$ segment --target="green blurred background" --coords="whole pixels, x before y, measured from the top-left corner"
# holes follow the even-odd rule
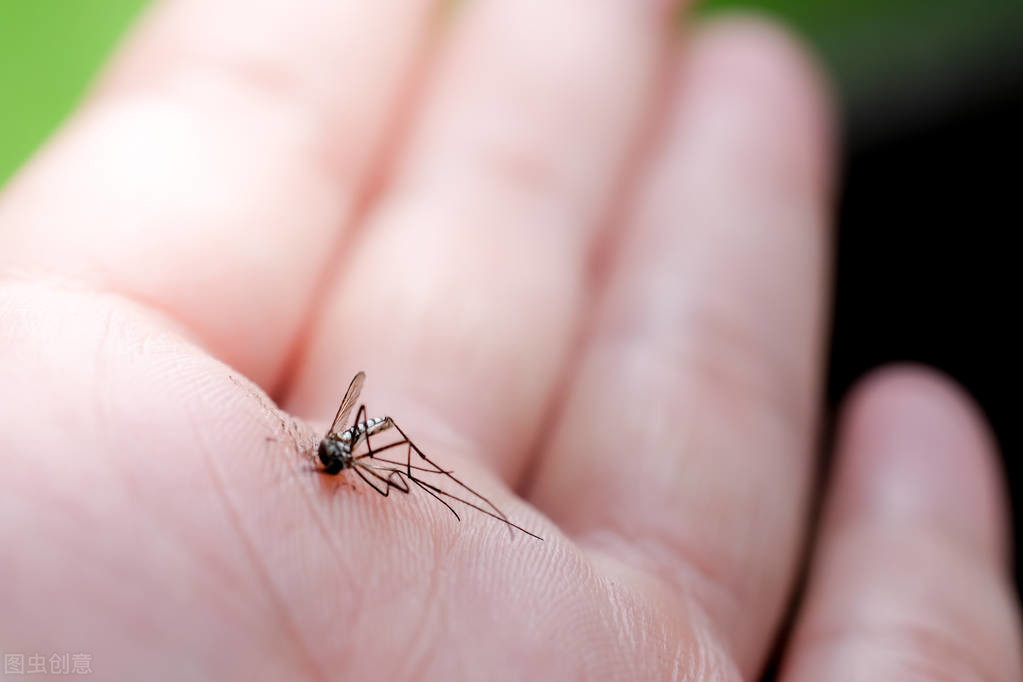
[[[848,0],[842,2],[810,0],[767,0],[751,3],[732,0],[706,0],[696,8],[703,13],[739,7],[753,8],[782,17],[813,44],[834,76],[842,101],[849,133],[854,141],[892,132],[975,99],[1015,77],[1023,31],[1023,2],[1016,0]],[[0,0],[0,184],[7,178],[71,109],[116,40],[146,3],[142,0]]]
[[[0,143],[0,183],[4,182],[71,110],[122,32],[126,29],[145,3],[140,0],[0,0]]]

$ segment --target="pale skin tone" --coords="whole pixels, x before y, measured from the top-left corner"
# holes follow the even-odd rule
[[[834,155],[828,100],[822,80],[790,37],[758,21],[733,19],[677,34],[668,2],[476,0],[442,16],[429,0],[311,2],[274,9],[271,2],[171,2],[146,17],[75,117],[6,189],[0,201],[0,452],[4,458],[0,507],[0,642],[5,652],[88,652],[100,679],[700,679],[757,679],[776,639],[805,557],[808,578],[780,666],[782,681],[1021,679],[1019,619],[1008,570],[1006,503],[991,434],[963,391],[922,368],[891,368],[867,378],[845,403],[819,524],[812,521],[827,313]],[[392,415],[438,463],[454,470],[545,541],[509,535],[500,523],[467,510],[460,523],[426,494],[379,496],[353,476],[317,473],[312,453],[350,378],[364,368],[369,416]]]

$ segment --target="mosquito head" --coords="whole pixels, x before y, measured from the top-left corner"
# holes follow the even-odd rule
[[[336,473],[351,464],[350,453],[344,445],[335,439],[329,438],[323,438],[319,446],[318,455],[320,460],[329,472]]]

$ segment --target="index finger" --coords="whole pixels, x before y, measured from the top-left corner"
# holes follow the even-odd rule
[[[138,28],[93,98],[45,150],[9,186],[0,209],[0,275],[71,279],[136,299],[176,318],[213,352],[267,388],[275,383],[322,272],[368,178],[379,146],[428,29],[435,0],[262,2],[181,0],[158,5]]]

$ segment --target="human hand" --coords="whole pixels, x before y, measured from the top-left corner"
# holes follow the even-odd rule
[[[0,644],[5,652],[89,652],[96,677],[107,679],[750,679],[759,676],[791,597],[808,533],[826,313],[830,167],[827,108],[812,70],[784,36],[755,22],[735,20],[702,29],[681,48],[672,45],[668,3],[467,2],[443,31],[429,2],[244,3],[170,2],[146,21],[82,111],[6,190],[0,208],[0,397],[4,404]],[[958,391],[926,371],[880,373],[854,394],[841,420],[837,459],[781,675],[783,680],[1020,679],[1018,615],[1007,578],[1004,504],[984,423]],[[353,372],[365,368],[370,416],[392,415],[436,461],[485,494],[542,543],[467,509],[460,523],[424,493],[383,498],[346,473],[326,476],[312,463],[315,447]],[[436,65],[424,57],[443,42]]]

